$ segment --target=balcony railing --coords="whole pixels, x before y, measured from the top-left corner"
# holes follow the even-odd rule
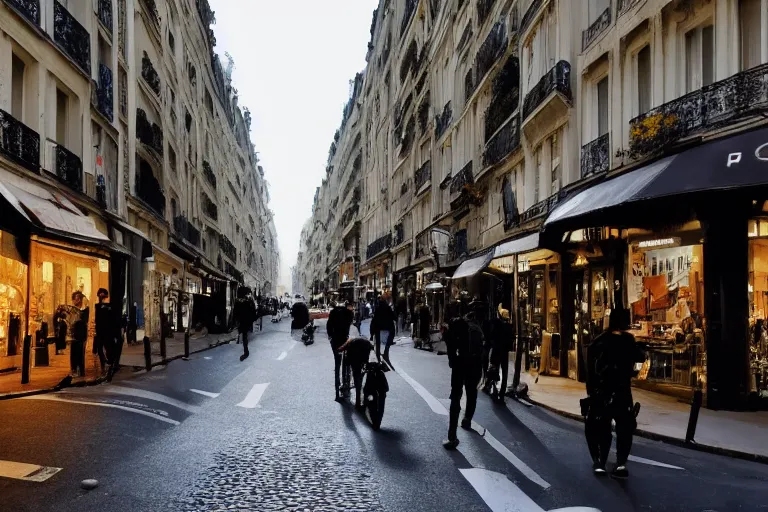
[[[97,15],[99,20],[107,30],[111,33],[113,30],[113,21],[112,0],[98,0]]]
[[[554,194],[548,198],[535,204],[520,215],[520,223],[523,224],[527,222],[546,215],[551,212],[558,203],[565,197],[561,190],[560,192]]]
[[[161,92],[160,78],[153,65],[146,51],[143,51],[141,75],[149,87],[159,96]]]
[[[431,180],[431,161],[427,160],[420,168],[416,170],[414,177],[414,182],[415,192],[420,191],[425,184]]]
[[[40,138],[39,134],[0,108],[0,153],[26,168],[34,172],[39,172],[40,164]]]
[[[149,163],[139,158],[139,170],[137,184],[137,196],[161,217],[165,216],[166,199],[160,183],[155,176]]]
[[[58,181],[66,185],[73,190],[79,192],[83,192],[83,168],[81,159],[76,155],[54,141],[48,140],[47,145],[50,157],[47,161],[48,166],[51,167],[50,171],[55,175]]]
[[[137,109],[136,124],[136,134],[138,139],[144,144],[153,149],[161,156],[163,155],[163,134],[162,129],[156,123],[150,123],[144,110],[140,108]]]
[[[73,17],[71,13],[56,0],[54,0],[54,40],[61,48],[86,74],[90,75],[91,70],[90,35],[86,29]]]
[[[610,161],[610,153],[609,134],[607,133],[583,146],[581,152],[581,177],[584,178],[605,172],[609,169]]]
[[[476,79],[476,87],[480,83],[496,61],[503,55],[507,48],[508,42],[506,24],[500,21],[494,25],[485,40],[480,47],[477,53],[474,64]]]
[[[174,218],[174,229],[176,233],[195,247],[200,247],[201,236],[199,230],[191,223],[188,220],[185,216],[181,215]]]
[[[521,32],[525,31],[532,22],[540,10],[543,5],[547,0],[533,0],[528,7],[522,18],[520,22],[520,30]]]
[[[478,0],[477,4],[477,8],[478,24],[480,27],[485,22],[491,12],[496,0]]]
[[[451,103],[450,101],[445,104],[442,114],[436,118],[435,127],[435,134],[436,138],[440,138],[445,132],[450,125],[452,121],[452,112]]]
[[[9,5],[25,18],[34,24],[39,26],[41,21],[40,12],[40,4],[39,0],[5,0],[5,3]]]
[[[760,65],[704,87],[653,109],[631,120],[630,127],[629,153],[631,158],[640,158],[660,151],[685,137],[711,129],[725,126],[742,119],[764,114],[768,106],[768,64]]]
[[[465,185],[474,183],[473,172],[473,161],[469,161],[451,180],[450,187],[450,194],[453,195],[461,192]]]
[[[491,139],[486,145],[483,155],[483,167],[491,166],[499,163],[520,147],[520,119],[518,114],[507,122]]]
[[[370,259],[389,248],[390,248],[392,240],[392,236],[390,232],[369,244],[366,250],[366,259]]]
[[[415,244],[415,260],[431,254],[430,251],[430,239],[431,229],[423,232],[416,237]]]
[[[202,209],[204,214],[212,220],[217,221],[218,219],[218,209],[216,204],[212,202],[210,198],[204,193],[202,195]]]
[[[203,159],[203,174],[209,184],[215,189],[217,188],[217,180],[215,175],[209,162]]]
[[[404,223],[400,222],[394,226],[393,233],[394,231],[394,236],[392,242],[392,246],[395,247],[401,244],[405,241],[405,234]]]
[[[489,105],[485,112],[485,142],[487,143],[499,128],[514,112],[518,108],[519,100],[519,63],[518,59],[514,57],[510,57],[493,81],[492,88],[493,94]]]
[[[113,79],[112,70],[100,62],[99,67],[99,77],[98,82],[94,85],[92,102],[97,110],[109,120],[113,122]]]
[[[612,19],[610,5],[600,15],[587,29],[582,32],[582,51],[586,50],[596,38],[606,30],[610,26]]]
[[[570,76],[571,66],[567,61],[561,60],[543,76],[525,97],[523,105],[523,119],[526,119],[535,109],[541,105],[548,96],[554,92],[562,94],[570,103],[572,96],[570,85]]]
[[[422,136],[426,133],[427,126],[429,122],[430,110],[430,91],[427,91],[424,96],[424,98],[419,106],[417,110],[417,114],[419,126],[419,131]]]
[[[219,246],[224,255],[228,257],[232,261],[237,261],[237,252],[236,248],[229,239],[225,235],[220,233],[219,236]]]

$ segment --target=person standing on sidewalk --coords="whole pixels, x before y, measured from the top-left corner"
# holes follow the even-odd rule
[[[73,324],[72,332],[73,338],[70,348],[70,363],[73,376],[77,375],[81,377],[85,377],[85,350],[88,334],[89,311],[84,294],[79,289],[71,295],[73,305],[78,311],[78,317]]]
[[[337,401],[341,399],[340,389],[341,385],[341,379],[340,375],[341,371],[342,355],[338,349],[348,340],[350,329],[354,319],[353,310],[354,306],[350,301],[345,304],[337,306],[330,312],[327,323],[327,331],[334,357],[335,393]]]
[[[464,318],[459,317],[452,320],[445,331],[443,337],[446,341],[449,364],[451,371],[451,384],[448,439],[442,443],[447,450],[454,450],[459,445],[457,430],[461,408],[460,404],[463,393],[467,394],[466,407],[461,424],[462,428],[470,431],[472,418],[476,407],[478,387],[482,374],[483,335],[482,330],[476,321],[476,311],[482,306],[477,303],[473,303],[471,312]]]
[[[383,297],[379,297],[378,303],[376,307],[370,327],[371,338],[375,340],[375,347],[377,359],[381,360],[382,354],[382,344],[383,346],[383,356],[384,360],[388,365],[392,366],[389,360],[389,349],[394,338],[396,318],[394,313]]]
[[[95,306],[95,333],[93,347],[93,352],[98,355],[100,362],[102,373],[106,373],[107,365],[113,363],[112,358],[114,351],[113,347],[115,330],[114,323],[115,319],[113,315],[111,304],[105,301],[109,298],[109,292],[104,288],[100,288],[97,292],[98,303]]]
[[[248,288],[238,288],[238,296],[234,308],[234,316],[238,324],[238,335],[242,342],[244,351],[240,358],[240,362],[249,357],[248,342],[249,333],[253,331],[253,324],[256,318],[256,308],[252,298],[248,296]]]
[[[587,401],[588,409],[585,422],[585,434],[592,459],[595,474],[605,474],[605,467],[612,442],[611,421],[615,421],[616,439],[617,463],[610,476],[617,478],[627,478],[629,473],[626,467],[632,444],[639,404],[634,404],[631,391],[631,379],[634,374],[634,363],[645,361],[645,356],[637,345],[633,336],[625,331],[629,328],[629,310],[613,309],[610,314],[608,330],[597,337],[587,348]]]

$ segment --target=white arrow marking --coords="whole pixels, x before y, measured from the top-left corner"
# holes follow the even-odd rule
[[[654,466],[670,469],[680,470],[684,470],[684,468],[652,460],[637,456],[631,455],[627,458],[631,461]]]
[[[157,393],[136,388],[131,388],[114,385],[111,385],[103,388],[103,390],[109,393],[142,398],[163,403],[193,413],[198,412],[199,408],[176,399]]]
[[[150,412],[114,404],[99,402],[93,402],[60,398],[53,395],[34,395],[32,396],[22,397],[22,399],[33,400],[42,400],[85,405],[104,407],[117,409],[149,417],[174,425],[180,425],[178,421]]]
[[[284,351],[278,356],[277,360],[279,361],[282,360],[286,358],[288,354],[286,351]]]
[[[218,397],[221,393],[216,393],[195,389],[190,389],[191,392],[199,394],[210,398],[214,398]]]
[[[43,482],[62,470],[62,468],[50,467],[4,460],[0,460],[0,477],[10,478],[27,481],[38,482]]]
[[[270,383],[266,383],[262,384],[255,384],[242,402],[235,405],[245,408],[255,408],[260,400],[267,387]]]

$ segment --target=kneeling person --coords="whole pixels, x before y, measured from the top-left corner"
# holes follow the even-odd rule
[[[342,352],[346,351],[347,355],[346,359],[351,368],[354,381],[355,391],[355,403],[357,408],[363,408],[361,391],[362,385],[362,373],[363,367],[369,360],[371,351],[373,350],[373,345],[366,337],[353,337],[346,341],[342,346],[338,348],[338,352]]]

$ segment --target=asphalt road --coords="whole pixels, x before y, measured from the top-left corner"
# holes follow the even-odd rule
[[[461,443],[458,452],[445,452],[440,443],[446,437],[449,371],[445,357],[397,344],[390,355],[397,372],[388,373],[390,388],[381,432],[373,432],[365,418],[350,405],[334,402],[332,355],[326,338],[318,333],[316,344],[306,347],[290,338],[288,319],[251,336],[251,357],[240,363],[241,345],[225,345],[149,373],[122,377],[114,384],[75,389],[36,398],[0,401],[0,474],[26,475],[15,462],[62,469],[41,482],[0,476],[0,511],[302,510],[419,511],[546,511],[570,507],[592,507],[603,512],[631,510],[694,511],[768,510],[768,466],[699,452],[641,439],[635,441],[630,480],[623,482],[593,476],[580,424],[514,401],[499,407],[480,394],[474,432],[459,431]],[[81,480],[97,478],[100,486],[90,492],[80,489]],[[31,474],[44,478],[55,470],[41,470]]]

